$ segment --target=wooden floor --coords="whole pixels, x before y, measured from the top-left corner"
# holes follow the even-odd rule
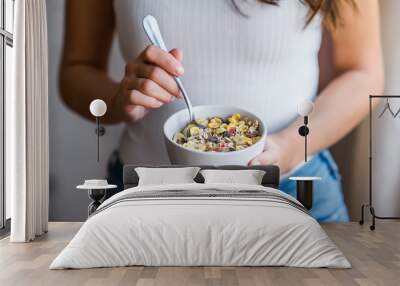
[[[142,286],[165,285],[169,286],[190,285],[241,285],[245,286],[278,285],[382,285],[386,286],[395,285],[400,285],[400,222],[383,222],[378,224],[375,232],[371,232],[367,226],[360,226],[356,223],[324,225],[323,227],[344,253],[352,264],[353,268],[348,270],[287,268],[283,267],[134,267],[79,270],[48,270],[48,266],[81,226],[81,223],[50,223],[49,233],[43,237],[29,244],[10,244],[7,238],[0,241],[0,286],[7,286],[27,285],[31,286],[40,285],[66,285],[70,286],[81,285],[138,285]]]

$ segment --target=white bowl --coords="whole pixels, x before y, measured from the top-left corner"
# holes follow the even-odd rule
[[[245,110],[239,108],[226,106],[204,105],[206,106],[197,106],[193,108],[196,118],[206,118],[215,116],[224,117],[224,118],[236,113],[240,113],[243,116],[247,116],[253,119],[257,119],[260,123],[261,138],[257,143],[239,151],[223,152],[204,152],[185,148],[172,140],[175,133],[183,129],[187,125],[189,118],[188,111],[186,108],[175,113],[168,118],[164,125],[164,137],[169,158],[172,164],[191,165],[247,165],[249,161],[258,155],[263,152],[267,134],[267,128],[259,117]]]

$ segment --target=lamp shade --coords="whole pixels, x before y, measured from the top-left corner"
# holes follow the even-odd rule
[[[307,99],[302,101],[298,104],[298,111],[299,115],[304,116],[302,117],[307,116],[312,113],[313,109],[314,109],[314,105],[312,101]]]
[[[92,101],[89,108],[92,115],[96,117],[100,117],[104,115],[105,114],[107,110],[107,106],[105,102],[103,100],[99,99],[96,99]]]

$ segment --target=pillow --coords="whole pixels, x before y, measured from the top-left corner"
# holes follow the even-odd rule
[[[154,168],[138,167],[134,169],[138,175],[139,179],[138,186],[154,185],[175,184],[191,183],[195,183],[194,180],[200,169],[199,167],[193,167],[171,168]]]
[[[265,171],[259,170],[221,170],[207,169],[200,172],[204,179],[206,184],[209,183],[233,183],[240,184],[257,185],[261,185],[263,178],[265,174]]]

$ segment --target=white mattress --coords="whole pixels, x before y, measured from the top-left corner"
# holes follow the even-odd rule
[[[350,264],[341,252],[330,239],[317,222],[309,215],[295,206],[274,200],[247,197],[181,197],[128,199],[139,192],[153,191],[183,190],[205,192],[212,189],[220,191],[258,190],[279,196],[296,204],[301,204],[284,193],[274,189],[260,186],[221,184],[181,184],[175,185],[135,187],[124,191],[110,198],[101,205],[97,214],[90,217],[68,245],[51,264],[50,269],[105,267],[136,265],[155,266],[278,266],[350,268]]]

